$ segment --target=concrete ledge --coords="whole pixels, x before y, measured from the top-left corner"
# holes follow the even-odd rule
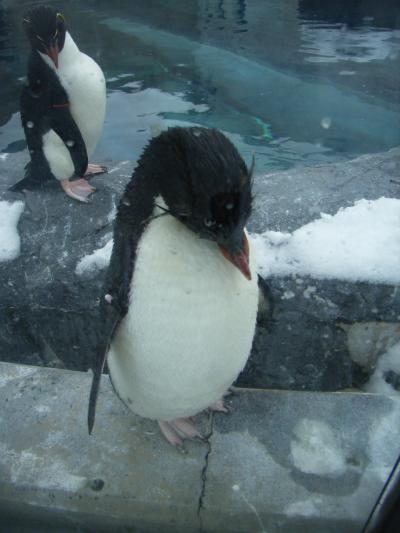
[[[189,443],[187,455],[179,454],[162,439],[154,423],[134,416],[114,396],[106,376],[103,382],[94,434],[89,438],[86,428],[86,413],[90,376],[84,373],[0,363],[0,510],[3,526],[8,531],[152,531],[173,532],[210,531],[245,532],[254,531],[283,532],[324,531],[358,532],[365,521],[399,452],[400,399],[364,394],[239,390],[231,401],[233,412],[230,416],[199,417],[198,422],[210,437],[209,444]]]

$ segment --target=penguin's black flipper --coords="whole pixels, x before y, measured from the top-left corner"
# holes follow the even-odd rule
[[[46,162],[36,164],[36,171],[32,171],[34,166],[30,160],[25,167],[25,177],[7,189],[14,192],[20,192],[26,189],[36,189],[41,187],[43,183],[52,179],[52,175],[46,167]],[[42,166],[42,172],[37,170]]]
[[[99,327],[100,337],[98,341],[92,366],[93,376],[89,400],[88,413],[88,430],[91,435],[95,419],[95,412],[101,377],[105,364],[110,344],[121,321],[128,311],[131,288],[131,281],[135,264],[137,245],[152,215],[156,193],[151,178],[145,179],[142,173],[141,162],[138,166],[131,181],[127,187],[119,205],[114,230],[114,240],[112,254],[100,303],[100,312]]]
[[[119,310],[111,304],[101,302],[102,307],[108,306],[108,309],[103,309],[101,313],[102,317],[100,331],[104,333],[108,332],[96,348],[96,361],[94,361],[93,370],[93,376],[89,399],[88,414],[88,430],[90,435],[92,432],[95,420],[95,413],[101,378],[104,368],[109,347],[117,327],[123,317]]]
[[[25,174],[24,178],[9,188],[10,191],[22,191],[23,189],[38,188],[45,182],[51,180],[53,177],[43,151],[43,135],[49,131],[49,123],[48,112],[51,93],[49,80],[50,70],[36,55],[31,55],[29,62],[27,80],[22,89],[20,99],[20,104],[21,120],[31,160],[25,167]],[[49,72],[45,72],[47,67]]]
[[[104,293],[100,301],[100,317],[99,324],[100,338],[96,347],[95,358],[93,362],[93,379],[89,398],[88,419],[88,426],[89,434],[91,434],[94,424],[95,418],[95,412],[100,383],[111,341],[120,322],[126,314],[128,309],[129,292],[133,263],[132,257],[134,255],[129,228],[119,222],[117,218],[114,234],[114,244],[106,281]]]
[[[42,60],[37,54],[32,54],[29,59],[27,80],[21,92],[20,103],[21,119],[31,159],[26,168],[25,177],[11,188],[11,190],[20,190],[24,188],[35,187],[53,178],[49,165],[43,151],[43,136],[52,129],[61,137],[70,153],[76,175],[81,176],[85,173],[88,163],[86,146],[79,130],[70,112],[68,97],[57,76]]]

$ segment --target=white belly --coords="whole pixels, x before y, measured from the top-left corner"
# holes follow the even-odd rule
[[[106,94],[104,76],[99,66],[86,54],[80,53],[79,59],[75,61],[66,70],[60,70],[60,80],[68,95],[70,102],[70,107],[71,113],[81,133],[86,145],[88,157],[92,155],[102,130],[105,116]]]
[[[43,59],[56,73],[69,98],[71,113],[81,133],[86,146],[88,157],[93,153],[102,130],[105,116],[106,102],[106,89],[104,76],[102,71],[95,61],[85,54],[80,52],[67,32],[64,48],[59,55],[59,66],[57,70],[48,57],[42,54]],[[60,180],[71,177],[75,171],[67,148],[62,139],[51,129],[44,138],[43,143],[44,152],[49,162],[52,173]]]
[[[130,308],[118,330],[108,355],[108,364],[113,383],[122,400],[137,414],[153,419],[168,420],[195,414],[219,399],[244,367],[250,352],[255,327],[258,299],[258,288],[253,253],[250,249],[251,282],[247,280],[240,271],[224,258],[214,243],[200,239],[171,216],[163,216],[151,222],[140,241],[131,291]]]

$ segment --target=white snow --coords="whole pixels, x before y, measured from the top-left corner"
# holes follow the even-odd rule
[[[295,293],[293,291],[287,290],[286,290],[281,297],[281,299],[285,300],[294,298],[295,297]]]
[[[77,475],[71,473],[68,466],[61,461],[56,459],[49,462],[48,457],[41,455],[40,452],[36,454],[32,449],[19,451],[9,450],[3,447],[2,451],[3,461],[7,461],[10,466],[11,478],[12,483],[20,485],[30,486],[35,485],[35,487],[47,490],[63,490],[67,492],[75,492],[84,487],[87,483],[87,478]]]
[[[334,215],[321,214],[321,217],[299,228],[292,233],[285,233],[274,231],[267,231],[261,234],[252,234],[251,237],[257,258],[259,272],[264,277],[292,275],[309,276],[318,279],[339,279],[351,281],[368,281],[374,283],[400,284],[400,263],[394,259],[400,256],[400,199],[382,198],[375,200],[358,200],[353,206],[341,209]],[[76,274],[81,275],[106,268],[110,259],[112,248],[112,239],[106,245],[81,259],[76,268]],[[304,298],[315,297],[316,286],[307,286],[304,291]],[[292,295],[288,292],[282,296],[289,299]]]
[[[24,203],[21,201],[12,202],[0,201],[0,262],[14,260],[19,255],[20,249],[20,238],[17,229],[17,225],[24,208]]]
[[[75,270],[75,273],[80,276],[88,274],[93,274],[107,267],[111,257],[113,242],[113,238],[107,242],[105,246],[94,251],[92,254],[84,256],[78,263]]]
[[[364,391],[374,393],[379,393],[387,395],[400,396],[400,392],[395,389],[391,384],[386,382],[385,377],[390,370],[400,376],[400,343],[398,343],[393,346],[384,354],[380,356],[377,362],[376,368],[369,380],[364,386]]]
[[[298,516],[307,517],[320,516],[321,514],[319,507],[323,503],[321,498],[316,497],[315,499],[311,499],[302,501],[297,501],[287,505],[285,509],[285,514],[288,516]]]
[[[21,379],[21,380],[34,374],[37,372],[37,368],[33,367],[16,365],[11,365],[7,367],[7,371],[0,375],[0,387],[6,386],[10,382],[17,379]]]
[[[267,231],[262,234],[253,234],[252,238],[257,254],[260,273],[265,277],[288,275],[309,275],[315,278],[339,279],[353,281],[367,281],[381,283],[395,284],[400,282],[400,262],[396,260],[400,255],[400,199],[382,198],[372,201],[363,199],[355,202],[353,206],[341,209],[334,215],[321,214],[320,218],[301,227],[291,233]]]
[[[367,429],[368,441],[368,446],[367,450],[370,460],[370,467],[382,483],[386,481],[387,477],[392,469],[398,455],[398,438],[399,416],[399,405],[397,401],[393,405],[393,409],[388,411],[384,416],[376,417]]]
[[[346,463],[343,449],[339,440],[330,426],[324,422],[318,420],[308,419],[303,419],[298,422],[293,431],[296,438],[291,441],[291,456],[295,467],[305,473],[320,475],[328,475],[335,477],[342,475],[346,469]]]

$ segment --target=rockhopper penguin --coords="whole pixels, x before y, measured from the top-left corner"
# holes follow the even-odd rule
[[[101,338],[98,342],[88,414],[89,432],[93,429],[96,402],[101,374],[106,358],[112,383],[120,399],[134,412],[144,417],[157,420],[168,441],[178,447],[182,447],[182,438],[203,438],[188,417],[206,409],[226,410],[221,398],[243,368],[249,355],[255,329],[258,300],[258,287],[254,255],[244,227],[252,209],[252,176],[235,147],[221,132],[198,127],[184,128],[175,127],[151,140],[141,157],[119,205],[114,230],[113,250],[101,302]]]
[[[34,8],[27,13],[23,21],[32,48],[28,66],[27,82],[22,91],[20,105],[22,122],[31,159],[26,168],[25,178],[12,187],[12,191],[41,185],[49,179],[57,178],[68,196],[86,202],[94,189],[82,176],[104,172],[105,168],[98,165],[88,165],[88,158],[93,152],[101,132],[105,114],[106,95],[105,80],[101,68],[89,57],[80,51],[67,30],[64,16],[48,6],[39,6]],[[80,179],[70,180],[75,175]]]

